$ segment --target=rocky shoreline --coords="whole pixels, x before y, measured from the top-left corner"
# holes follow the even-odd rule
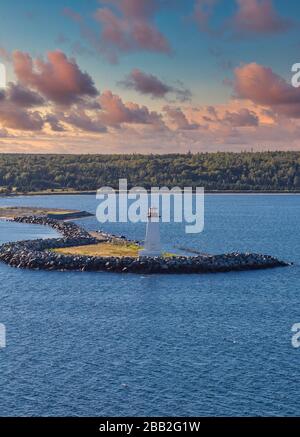
[[[180,256],[165,258],[158,258],[108,257],[99,257],[75,255],[64,255],[52,251],[53,249],[100,243],[97,239],[91,236],[88,232],[72,222],[65,222],[45,217],[28,216],[30,217],[16,217],[11,221],[49,226],[61,234],[62,238],[41,239],[7,243],[0,246],[0,261],[17,268],[44,270],[73,271],[103,271],[146,274],[161,273],[167,274],[178,273],[210,273],[265,269],[288,266],[289,264],[267,255],[234,253],[219,255],[203,255],[190,257]],[[106,241],[112,241],[116,237],[106,233]]]

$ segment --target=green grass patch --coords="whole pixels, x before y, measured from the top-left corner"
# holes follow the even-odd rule
[[[140,246],[133,243],[120,243],[102,242],[104,243],[92,244],[94,245],[79,246],[67,248],[63,248],[55,249],[55,252],[67,255],[76,255],[106,257],[132,257],[137,258],[139,250],[141,250]],[[166,257],[172,257],[177,255],[169,253],[164,253],[163,256]]]
[[[95,256],[104,257],[109,257],[113,256],[118,257],[138,257],[139,246],[134,244],[125,244],[109,243],[105,242],[91,245],[66,248],[55,249],[56,252],[64,254],[73,255]]]

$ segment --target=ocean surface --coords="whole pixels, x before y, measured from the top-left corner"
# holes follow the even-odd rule
[[[292,267],[273,270],[200,275],[147,275],[76,272],[52,272],[17,270],[0,263],[0,323],[5,324],[7,332],[7,347],[0,350],[0,416],[217,416],[300,416],[300,350],[291,346],[291,326],[300,320],[300,195],[206,195],[205,232],[196,235],[186,234],[182,224],[162,224],[162,239],[166,250],[184,246],[208,253],[222,253],[232,251],[249,251],[269,254],[296,263]],[[94,196],[42,196],[34,197],[0,198],[0,206],[21,205],[83,209],[94,213],[98,203]],[[0,242],[54,236],[54,231],[43,227],[2,222],[0,226]],[[100,225],[94,217],[77,222],[89,229],[103,229],[141,240],[145,232],[145,224]]]

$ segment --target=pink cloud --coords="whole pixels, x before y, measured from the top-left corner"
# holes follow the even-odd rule
[[[150,0],[152,1],[146,0],[106,0],[105,3],[109,4],[113,4],[120,8],[120,9],[125,16],[130,18],[149,19],[154,15],[159,6],[159,1],[155,0]]]
[[[142,124],[161,125],[162,123],[161,117],[158,113],[150,111],[146,106],[141,106],[135,103],[124,103],[120,97],[107,90],[101,94],[100,98],[100,102],[102,111],[101,114],[101,118],[102,122],[106,125],[118,127],[123,123]]]
[[[0,122],[3,127],[12,129],[16,130],[33,131],[41,131],[44,125],[44,121],[40,113],[36,111],[30,112],[24,109],[20,108],[15,105],[11,104],[7,104],[3,105],[1,102],[0,107]]]
[[[98,93],[93,81],[89,74],[82,72],[76,63],[74,59],[68,59],[66,55],[60,51],[49,52],[47,56],[47,61],[40,59],[33,60],[30,55],[17,50],[13,55],[14,70],[18,79],[23,85],[34,89],[51,101],[57,104],[64,105],[70,105],[77,102],[86,97],[96,97]]]
[[[7,130],[2,128],[0,128],[0,138],[8,138],[9,136],[9,134]]]
[[[271,0],[237,0],[238,10],[234,18],[234,23],[237,30],[242,33],[275,33],[288,30],[291,24],[290,21],[280,16],[275,9]]]
[[[172,87],[164,83],[155,76],[150,74],[147,74],[138,69],[134,69],[129,75],[122,83],[122,84],[128,88],[134,89],[142,94],[148,94],[152,96],[152,97],[161,98],[166,96],[166,94],[172,91]]]
[[[44,121],[50,125],[52,131],[57,132],[64,132],[65,130],[64,126],[61,124],[61,120],[54,114],[50,113],[51,114],[47,114]]]
[[[149,95],[153,98],[166,98],[168,94],[174,94],[175,98],[183,102],[191,99],[191,92],[187,89],[183,87],[179,88],[165,83],[155,76],[154,75],[145,73],[138,69],[134,69],[124,80],[119,83],[129,89],[133,89],[138,92],[145,95]]]
[[[62,117],[63,121],[68,124],[79,129],[79,130],[92,133],[103,133],[107,132],[107,128],[103,124],[98,114],[97,113],[93,115],[88,115],[84,109],[80,108],[76,108],[71,111],[67,116]]]
[[[5,95],[7,100],[12,103],[20,107],[30,108],[36,106],[43,106],[45,103],[45,101],[41,95],[36,92],[29,89],[21,85],[22,84],[9,83],[8,87],[5,91]]]
[[[274,112],[292,117],[299,118],[300,116],[300,88],[295,88],[278,75],[273,72],[271,68],[264,67],[255,63],[250,63],[235,69],[234,90],[238,98],[250,100],[256,104],[270,107]]]
[[[44,99],[37,93],[24,87],[19,84],[9,83],[7,88],[0,91],[0,126],[16,130],[34,131],[38,131],[42,130],[44,123],[43,116],[37,111],[30,111],[33,107],[43,106],[45,103]]]
[[[176,107],[176,108],[168,106],[165,106],[163,109],[164,111],[167,115],[172,125],[174,125],[176,129],[181,130],[194,130],[199,128],[199,124],[197,123],[190,123],[181,108]]]
[[[214,13],[215,7],[219,0],[196,0],[194,10],[194,18],[202,31],[207,31],[210,33],[214,32],[211,27],[210,21]]]
[[[206,107],[206,113],[201,114],[203,120],[211,125],[211,124],[221,126],[231,126],[232,128],[243,127],[247,127],[258,126],[260,121],[258,116],[255,111],[248,108],[241,107],[235,108],[233,106],[230,102],[226,105],[221,105],[217,110],[214,106],[210,106]]]
[[[238,112],[234,112],[226,111],[225,115],[223,119],[224,122],[229,124],[234,127],[245,127],[258,126],[259,122],[259,118],[256,114],[256,113],[246,108],[241,108]]]
[[[270,109],[266,117],[264,107],[260,107],[247,100],[247,109],[259,118],[259,124],[255,126],[235,126],[226,120],[226,113],[239,114],[241,109],[246,108],[244,100],[239,99],[211,107],[194,107],[187,106],[181,110],[189,124],[199,124],[197,129],[181,129],[168,118],[171,129],[166,128],[160,120],[161,125],[151,124],[134,124],[134,118],[124,116],[119,118],[120,124],[105,125],[102,117],[104,113],[111,116],[111,122],[115,123],[114,111],[107,109],[93,111],[86,111],[85,115],[89,117],[97,126],[108,126],[107,132],[103,133],[89,128],[89,119],[84,127],[81,120],[70,119],[75,115],[80,118],[81,109],[74,106],[64,114],[58,111],[53,114],[54,121],[62,124],[66,131],[62,134],[58,134],[63,130],[56,130],[54,135],[47,131],[13,132],[4,127],[5,133],[0,141],[0,150],[5,151],[16,152],[79,153],[83,150],[87,153],[98,153],[100,143],[102,153],[150,153],[164,153],[185,152],[190,149],[194,152],[232,151],[251,150],[299,150],[300,144],[300,120],[277,116],[274,120],[270,120]],[[206,124],[202,125],[204,113],[209,115],[212,120]],[[122,103],[130,109],[141,108],[137,104]],[[105,135],[105,141],[94,141],[103,135]],[[51,122],[44,117],[45,125]]]
[[[116,61],[120,53],[124,52],[145,51],[165,53],[170,53],[171,49],[169,43],[163,34],[162,34],[154,23],[154,17],[161,3],[156,0],[151,1],[147,0],[122,0],[116,1],[112,0],[104,2],[110,7],[99,8],[95,14],[95,19],[101,24],[101,34],[99,39],[89,32],[84,32],[100,52],[104,53],[111,61]]]
[[[215,14],[216,8],[220,2],[219,0],[195,0],[194,17],[201,30],[216,35],[226,32],[227,34],[248,35],[254,36],[260,34],[272,34],[287,31],[293,25],[292,21],[281,16],[276,10],[272,0],[235,0],[236,8],[235,12],[229,17],[224,19],[222,23],[218,22],[213,28],[212,23]]]
[[[145,106],[141,106],[133,102],[124,103],[120,97],[107,90],[102,93],[99,98],[100,104],[91,108],[80,104],[74,106],[68,110],[64,111],[57,111],[49,114],[45,117],[45,121],[49,124],[54,131],[60,131],[64,130],[63,124],[83,132],[98,134],[108,132],[108,128],[120,129],[125,130],[124,125],[154,126],[159,129],[165,127],[161,117],[157,112],[152,112]]]
[[[110,91],[106,91],[101,94],[98,101],[94,100],[88,101],[80,101],[70,107],[59,107],[54,108],[37,93],[27,88],[23,85],[10,83],[8,89],[0,91],[0,127],[15,130],[31,131],[34,132],[43,130],[46,125],[50,127],[53,132],[65,132],[71,128],[74,128],[79,131],[97,134],[107,133],[108,127],[120,129],[125,127],[122,125],[135,125],[153,127],[158,131],[165,128],[161,115],[154,111],[150,111],[146,106],[141,106],[135,103],[131,102],[124,103],[121,98]],[[36,106],[43,106],[42,112],[32,110]]]

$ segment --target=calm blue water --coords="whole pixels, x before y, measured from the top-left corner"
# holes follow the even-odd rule
[[[7,348],[0,350],[0,416],[68,415],[89,416],[159,415],[163,416],[236,415],[299,415],[300,397],[300,351],[291,347],[291,326],[300,320],[300,241],[299,234],[300,196],[254,195],[206,196],[206,231],[199,235],[185,235],[181,225],[164,225],[162,234],[165,247],[180,245],[196,248],[204,252],[217,253],[234,250],[263,252],[297,263],[292,268],[264,271],[206,275],[142,276],[130,274],[20,271],[0,264],[0,321],[7,327]],[[46,196],[0,199],[0,205],[33,205],[83,209],[94,212],[97,205],[93,196]],[[54,235],[52,231],[45,228],[0,222],[0,241],[5,241]],[[106,225],[104,229],[143,239],[144,225]],[[79,222],[90,229],[98,229],[98,223],[92,218]]]

